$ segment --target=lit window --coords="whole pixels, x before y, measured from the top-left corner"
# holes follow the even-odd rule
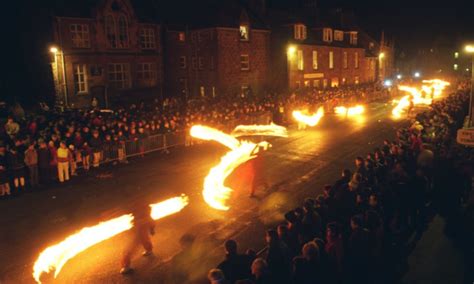
[[[459,58],[459,53],[457,52],[454,53],[454,58],[457,58],[455,59]]]
[[[355,45],[357,45],[358,41],[358,33],[356,32],[350,32],[350,44]]]
[[[359,53],[357,52],[355,52],[354,57],[354,66],[355,68],[359,68]]]
[[[315,88],[319,88],[320,86],[320,80],[313,80],[313,87]]]
[[[156,43],[154,29],[152,28],[142,28],[140,32],[140,40],[141,48],[146,49],[153,49],[156,47]]]
[[[335,30],[334,33],[334,40],[337,41],[343,41],[343,35],[344,35],[343,31],[337,30]]]
[[[70,26],[70,30],[72,41],[73,46],[79,48],[86,48],[90,47],[90,45],[89,26],[86,24],[71,24]]]
[[[343,68],[346,69],[348,68],[348,53],[344,51],[343,54]]]
[[[306,26],[302,24],[297,24],[295,25],[294,26],[294,38],[300,40],[305,40],[307,37],[307,33]]]
[[[332,29],[328,28],[324,28],[323,31],[323,41],[328,42],[332,42]]]
[[[248,41],[249,39],[249,26],[247,25],[240,25],[239,32],[240,30],[240,40],[243,41]]]
[[[359,76],[355,76],[354,79],[354,84],[357,84],[355,85],[359,84]]]
[[[180,56],[179,63],[179,65],[181,69],[185,69],[187,64],[186,60],[186,56]]]
[[[453,70],[458,70],[458,64],[454,64],[453,68],[455,69]]]
[[[318,68],[318,52],[315,50],[314,49],[312,53],[313,69],[317,70]]]
[[[200,86],[200,93],[201,97],[205,97],[205,87],[204,86]]]
[[[329,51],[329,68],[332,69],[334,68],[334,55],[333,51]]]
[[[184,42],[186,38],[185,33],[183,32],[179,32],[178,37],[179,41]]]
[[[297,53],[297,66],[298,70],[304,70],[304,65],[303,52],[302,50],[298,50]]]
[[[108,80],[111,86],[116,88],[119,89],[125,89],[130,87],[130,81],[129,64],[122,64],[114,63],[108,65]]]
[[[338,87],[339,85],[339,79],[337,77],[333,77],[331,80],[331,87]]]
[[[156,71],[155,64],[153,63],[139,63],[137,66],[137,81],[138,79],[140,85],[143,86],[154,86],[156,83]]]
[[[85,93],[87,93],[88,89],[87,80],[87,75],[86,71],[87,69],[85,64],[77,64],[73,66],[74,70],[74,76],[75,90],[76,94]]]
[[[240,56],[241,66],[241,70],[249,70],[250,68],[249,59],[249,55],[243,54]]]

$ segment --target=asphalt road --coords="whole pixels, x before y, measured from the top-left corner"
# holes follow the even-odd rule
[[[41,279],[46,283],[202,283],[207,271],[218,263],[223,256],[222,244],[228,238],[236,238],[242,251],[249,247],[259,251],[264,245],[264,230],[282,221],[283,214],[301,203],[304,198],[319,194],[323,185],[334,182],[344,167],[353,168],[353,158],[367,153],[380,145],[385,138],[393,139],[397,125],[401,123],[392,121],[389,115],[391,107],[380,103],[373,103],[367,107],[366,114],[357,119],[345,119],[330,115],[325,116],[319,125],[304,131],[290,131],[290,137],[271,139],[273,146],[265,155],[266,176],[271,188],[257,192],[257,198],[248,198],[246,190],[238,189],[232,194],[231,209],[225,212],[210,208],[203,200],[201,194],[203,180],[211,167],[218,163],[220,156],[226,152],[226,148],[216,143],[207,143],[187,148],[176,149],[167,155],[158,153],[133,160],[127,165],[103,167],[98,171],[76,177],[69,183],[34,192],[26,193],[16,198],[0,201],[0,283],[34,283],[32,276],[32,267],[40,252],[48,246],[56,243],[85,226],[90,226],[128,212],[130,205],[137,201],[152,203],[184,193],[190,196],[190,205],[180,213],[158,221],[156,227],[157,234],[152,238],[155,256],[148,258],[140,257],[139,250],[131,263],[137,271],[126,278],[119,274],[121,254],[126,240],[132,236],[127,232],[105,241],[81,253],[66,263],[55,281],[50,274]]]

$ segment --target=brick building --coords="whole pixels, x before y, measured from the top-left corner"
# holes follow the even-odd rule
[[[308,6],[303,8],[301,13],[296,12],[290,16],[284,11],[274,11],[270,17],[272,21],[272,70],[273,74],[272,81],[276,89],[286,89],[295,90],[305,88],[317,88],[336,87],[342,85],[361,84],[375,81],[377,72],[377,57],[367,50],[358,40],[359,30],[355,28],[351,29],[338,25],[323,23],[317,18],[315,19]]]
[[[270,32],[259,17],[238,1],[212,1],[208,1],[195,3],[196,7],[186,9],[192,14],[178,16],[171,14],[170,21],[179,22],[179,16],[186,18],[181,24],[170,24],[165,32],[166,74],[166,94],[182,96],[187,98],[198,97],[212,97],[222,95],[233,95],[248,91],[257,92],[265,88],[267,80],[270,44]],[[205,5],[206,13],[193,13],[198,9],[202,12]]]
[[[53,22],[55,45],[51,49],[53,57],[52,67],[57,95],[59,103],[72,107],[87,107],[91,105],[92,98],[96,98],[101,106],[107,106],[120,99],[130,97],[159,96],[163,82],[162,61],[161,29],[152,13],[154,9],[146,9],[143,2],[140,10],[135,10],[130,1],[126,0],[101,0],[93,1],[89,0],[66,4],[63,10],[59,7]]]

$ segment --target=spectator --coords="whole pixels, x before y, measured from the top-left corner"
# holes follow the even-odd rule
[[[15,120],[11,117],[10,116],[7,120],[7,122],[4,127],[7,134],[9,135],[10,139],[14,139],[19,132],[20,131],[20,127],[18,123],[14,121]]]
[[[227,284],[230,282],[226,281],[224,274],[221,270],[217,269],[211,269],[208,274],[208,279],[210,282],[210,284]]]
[[[82,156],[83,168],[86,172],[89,171],[90,167],[90,162],[92,151],[87,142],[84,142],[81,152],[82,152]]]
[[[290,280],[290,274],[291,274],[289,269],[290,265],[290,253],[287,245],[278,238],[278,233],[274,230],[268,230],[266,234],[266,239],[268,246],[268,252],[266,260],[268,264],[269,270],[272,276],[272,283],[288,283]]]
[[[1,144],[0,145],[0,196],[8,196],[11,194],[10,191],[10,187],[7,168],[7,164],[6,151],[5,145]]]
[[[27,167],[28,167],[29,177],[30,186],[33,188],[38,186],[39,184],[38,167],[38,156],[37,152],[35,148],[35,144],[30,144],[28,148],[25,152],[25,156],[24,161]]]
[[[251,262],[250,257],[246,255],[242,255],[238,254],[237,249],[237,243],[233,240],[227,240],[225,243],[225,247],[226,255],[225,260],[220,263],[217,267],[219,269],[223,272],[226,279],[232,284],[237,280],[250,278],[251,274],[250,269]]]
[[[48,147],[50,155],[49,163],[50,167],[50,171],[51,175],[50,176],[52,180],[56,180],[56,174],[54,174],[58,172],[57,164],[58,166],[57,148],[53,140],[52,140],[48,142]]]
[[[271,275],[269,274],[267,262],[262,258],[256,258],[253,262],[251,266],[251,270],[253,277],[254,283],[257,284],[271,284]]]
[[[18,152],[16,147],[11,147],[9,153],[7,154],[8,168],[10,169],[13,180],[15,190],[18,192],[21,190],[24,190],[25,184],[25,166],[24,162],[22,158]]]
[[[69,180],[69,165],[70,161],[69,157],[70,155],[69,150],[66,146],[66,144],[64,141],[60,141],[60,146],[57,150],[57,158],[58,164],[57,162],[58,177],[60,182],[62,183]]]
[[[99,133],[96,129],[93,133],[92,136],[89,141],[89,144],[92,150],[93,160],[92,166],[95,168],[99,167],[100,162],[101,158],[101,154],[103,143],[100,137],[99,138]]]
[[[50,183],[51,182],[50,161],[51,157],[50,152],[46,144],[43,140],[39,140],[39,148],[37,152],[38,156],[38,164],[39,174],[40,184],[45,185]]]

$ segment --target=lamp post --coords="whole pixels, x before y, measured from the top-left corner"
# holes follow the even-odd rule
[[[383,61],[385,57],[385,53],[384,52],[380,52],[378,56],[379,62],[379,79],[382,83],[384,81],[385,77],[385,63],[384,65]]]
[[[296,51],[296,47],[294,46],[289,46],[287,49],[287,64],[288,82],[288,88],[290,91],[291,87],[291,80],[292,60]]]
[[[472,64],[471,71],[471,88],[470,95],[469,108],[469,112],[468,127],[474,126],[473,125],[473,109],[472,111],[473,106],[474,86],[474,45],[466,45],[465,48],[466,53],[471,54],[471,66]]]

